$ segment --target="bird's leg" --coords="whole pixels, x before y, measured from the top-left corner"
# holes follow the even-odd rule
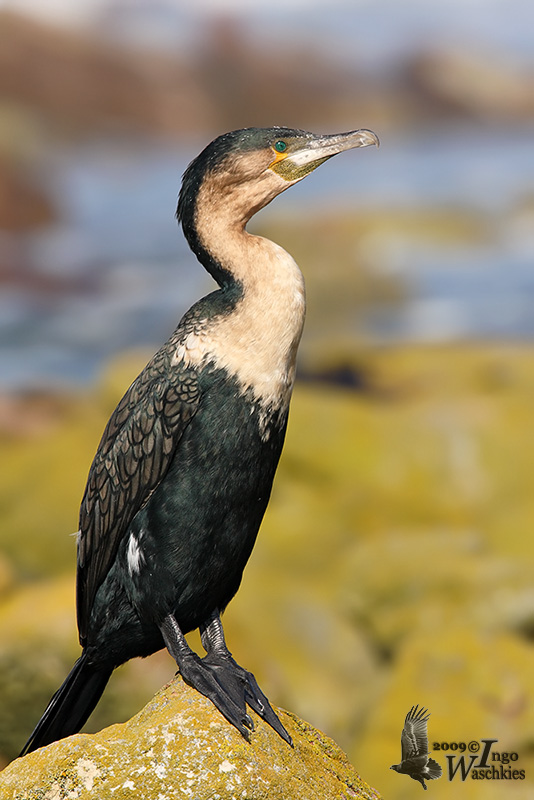
[[[201,659],[189,646],[174,616],[169,614],[161,624],[161,631],[167,648],[176,661],[180,672],[185,682],[210,699],[227,720],[236,727],[246,739],[255,726],[246,709],[246,702],[288,743],[292,744],[291,738],[276,715],[252,674],[241,667],[236,663],[227,647],[219,614],[215,611],[200,628],[202,643],[208,654]]]
[[[169,614],[164,619],[160,626],[161,632],[168,650],[176,661],[181,675],[185,682],[210,699],[227,720],[237,728],[244,737],[248,739],[248,732],[253,729],[253,723],[246,711],[243,681],[234,680],[233,683],[226,680],[221,681],[221,673],[225,672],[221,665],[207,663],[206,658],[202,659],[190,648],[174,616]]]
[[[216,609],[200,627],[202,645],[208,654],[202,661],[216,670],[217,681],[235,701],[246,715],[247,720],[245,724],[253,730],[253,721],[246,712],[245,702],[287,742],[292,746],[292,740],[260,688],[253,674],[247,671],[236,663],[227,647],[219,613]]]

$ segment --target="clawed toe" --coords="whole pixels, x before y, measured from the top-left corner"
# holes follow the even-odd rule
[[[291,737],[272,708],[268,700],[259,687],[253,674],[246,671],[247,679],[247,690],[245,694],[246,701],[251,708],[281,736],[288,744],[292,746],[292,741]]]
[[[183,663],[181,673],[185,681],[211,700],[228,721],[236,727],[245,738],[254,730],[254,722],[246,710],[246,703],[287,742],[292,746],[292,740],[257,683],[254,675],[241,667],[231,658],[218,658],[211,654],[202,659],[197,656]]]
[[[226,645],[219,615],[216,610],[201,627],[201,638],[208,655],[201,659],[189,646],[174,616],[169,614],[162,622],[161,631],[169,652],[175,658],[184,681],[208,698],[231,724],[247,739],[250,732],[254,730],[254,723],[246,709],[247,704],[288,743],[292,746],[291,738],[258,685],[254,675],[241,667],[236,663]]]
[[[202,659],[195,655],[191,658],[184,659],[179,668],[184,681],[208,698],[231,724],[235,726],[244,737],[248,739],[248,733],[254,730],[254,724],[246,709],[244,685],[238,677],[231,674],[225,674],[226,670],[219,665],[206,663],[206,659]]]

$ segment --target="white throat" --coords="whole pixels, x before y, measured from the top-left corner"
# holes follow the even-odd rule
[[[223,267],[232,264],[232,273],[241,285],[243,293],[231,313],[212,320],[188,335],[178,348],[175,357],[178,362],[201,364],[212,360],[236,377],[244,390],[251,390],[256,401],[264,408],[283,409],[289,402],[295,377],[296,355],[302,332],[305,314],[305,293],[303,276],[294,260],[284,249],[267,239],[234,229],[231,236],[226,230]],[[217,248],[213,248],[219,261],[221,257]]]

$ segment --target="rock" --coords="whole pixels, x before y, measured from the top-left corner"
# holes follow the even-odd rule
[[[228,800],[242,798],[250,800],[349,800],[356,797],[368,800],[379,800],[379,795],[362,780],[335,743],[310,725],[288,712],[279,711],[280,717],[293,739],[294,747],[290,747],[267,725],[254,715],[255,729],[248,742],[223,718],[211,703],[177,677],[159,692],[145,708],[126,723],[109,727],[94,735],[79,734],[54,743],[12,763],[0,775],[0,796],[6,800],[83,800],[90,798],[121,800],[140,798],[144,800],[170,800],[189,797],[195,800]]]

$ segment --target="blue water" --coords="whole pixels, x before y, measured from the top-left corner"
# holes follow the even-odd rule
[[[112,354],[131,346],[155,347],[167,337],[185,309],[199,296],[212,288],[212,283],[189,252],[173,217],[181,173],[203,143],[196,141],[182,151],[162,144],[104,142],[51,153],[41,177],[51,187],[62,218],[61,225],[29,237],[25,245],[35,270],[68,288],[48,294],[27,288],[4,289],[0,298],[0,385],[2,389],[79,384],[93,381]],[[468,128],[400,139],[385,134],[380,151],[373,148],[343,154],[280,197],[263,215],[352,208],[358,209],[455,207],[480,214],[494,228],[490,243],[446,249],[410,240],[378,248],[376,268],[396,274],[410,289],[410,300],[402,309],[370,309],[367,318],[368,336],[376,341],[406,340],[433,341],[458,338],[534,338],[534,211],[524,200],[534,197],[534,139],[529,133]]]

